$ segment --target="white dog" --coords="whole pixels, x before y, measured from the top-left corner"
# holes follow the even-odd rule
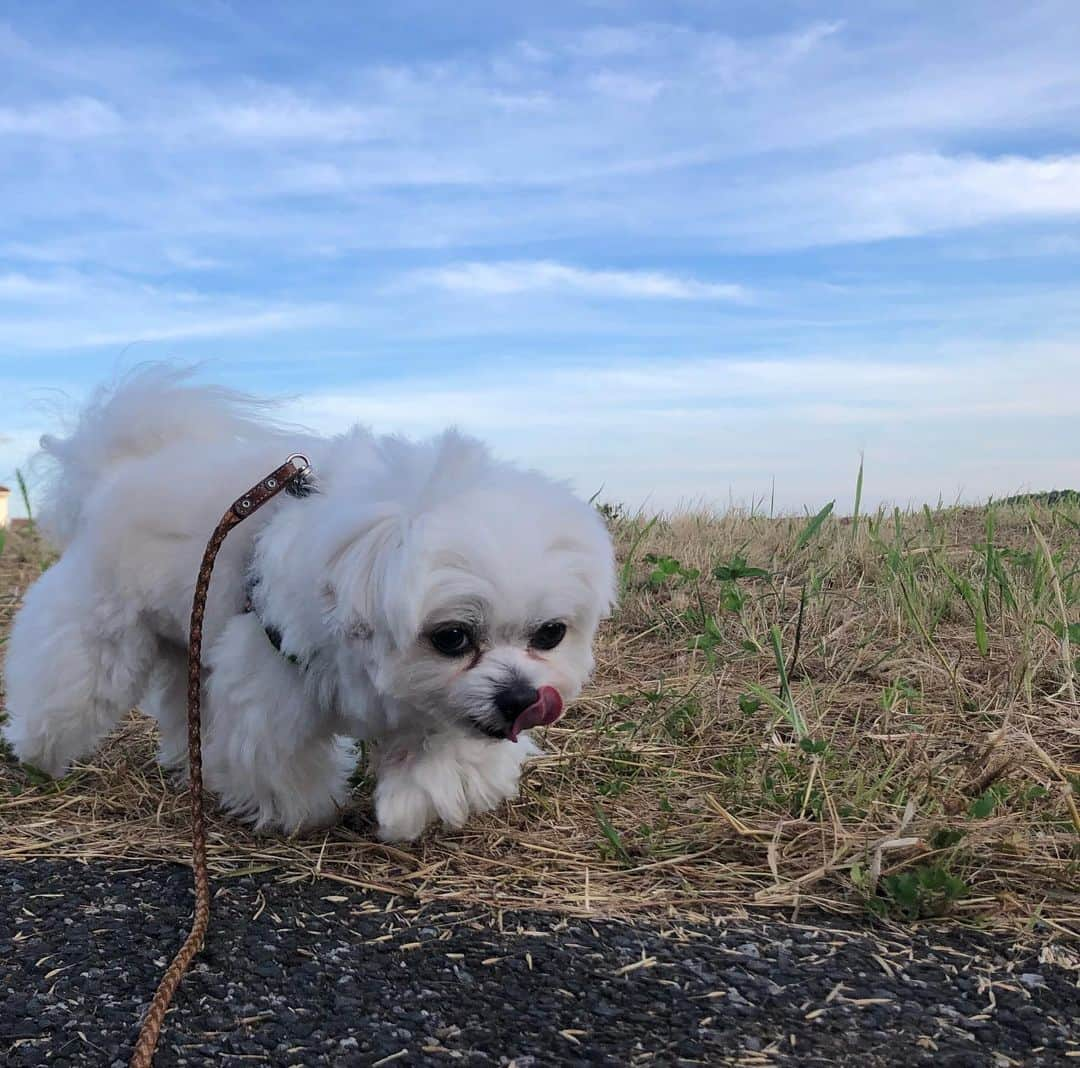
[[[64,553],[29,591],[15,620],[6,657],[7,737],[19,759],[58,775],[91,751],[129,708],[138,703],[160,724],[162,763],[183,769],[186,761],[186,644],[194,582],[207,537],[232,501],[296,451],[310,457],[317,482],[307,498],[280,495],[229,535],[213,573],[204,631],[204,777],[225,808],[261,828],[304,829],[332,822],[349,795],[347,781],[355,763],[354,738],[370,743],[379,834],[386,840],[413,840],[437,817],[453,827],[515,795],[522,763],[538,751],[524,730],[556,720],[592,670],[592,636],[615,598],[611,540],[599,515],[562,485],[492,458],[482,444],[451,430],[421,444],[355,429],[332,439],[288,431],[264,418],[259,403],[227,391],[191,384],[185,371],[151,368],[135,373],[112,392],[99,391],[69,438],[41,441],[58,466],[41,523]]]

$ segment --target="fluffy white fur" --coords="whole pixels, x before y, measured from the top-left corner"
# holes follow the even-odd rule
[[[387,840],[412,840],[437,818],[453,827],[515,795],[522,763],[538,750],[524,733],[516,743],[495,737],[508,731],[508,713],[496,704],[508,685],[555,688],[567,703],[577,695],[592,666],[591,641],[615,594],[611,541],[598,515],[560,484],[493,459],[482,444],[451,430],[420,444],[358,428],[336,438],[289,432],[270,421],[252,399],[192,383],[184,371],[150,367],[97,394],[67,439],[42,439],[57,471],[41,521],[63,554],[29,591],[15,620],[6,657],[7,738],[19,758],[58,776],[93,748],[131,706],[138,704],[160,724],[162,763],[182,769],[186,762],[185,657],[194,580],[208,535],[232,500],[297,450],[311,457],[319,491],[304,499],[281,495],[229,535],[214,571],[204,630],[204,779],[226,808],[259,827],[296,831],[331,822],[347,798],[357,739],[370,743],[379,834]],[[433,646],[433,628],[465,620],[477,646],[469,656],[445,656]],[[566,637],[551,651],[535,648],[537,627],[551,620],[566,624]],[[281,632],[281,652],[270,643],[264,624]],[[257,611],[243,611],[249,587]]]

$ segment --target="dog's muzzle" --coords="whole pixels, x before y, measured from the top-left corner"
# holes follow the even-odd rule
[[[495,706],[506,722],[504,737],[511,741],[516,742],[521,732],[535,726],[547,726],[559,719],[563,711],[563,703],[560,693],[550,685],[535,689],[519,678],[496,692],[494,699]]]

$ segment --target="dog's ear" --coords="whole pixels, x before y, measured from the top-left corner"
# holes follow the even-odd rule
[[[334,592],[326,585],[324,569],[319,569],[312,530],[318,530],[317,508],[312,502],[287,500],[256,537],[247,585],[250,603],[263,625],[280,635],[280,648],[307,661],[328,640],[326,594]]]
[[[365,641],[373,636],[373,628],[358,612],[349,610],[341,611],[337,588],[330,580],[324,582],[319,592],[319,596],[323,609],[324,617],[333,630],[339,633],[349,641]]]
[[[402,622],[393,617],[400,600],[400,551],[403,541],[403,521],[397,507],[371,508],[365,516],[333,507],[327,496],[315,496],[304,501],[288,502],[257,535],[252,570],[252,603],[265,625],[271,625],[282,634],[282,645],[300,657],[309,657],[331,638],[360,639],[381,635],[393,641]]]
[[[334,549],[327,561],[328,584],[332,592],[333,606],[330,613],[335,625],[347,638],[368,639],[381,632],[391,638],[397,629],[394,614],[392,593],[403,541],[402,526],[398,514],[385,514],[372,518]]]

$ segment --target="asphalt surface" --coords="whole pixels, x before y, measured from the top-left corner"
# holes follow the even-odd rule
[[[793,924],[766,917],[711,925],[632,925],[527,913],[493,914],[443,905],[418,906],[321,881],[284,885],[261,873],[217,883],[209,942],[166,1020],[156,1065],[305,1065],[452,1064],[508,1066],[638,1064],[1080,1065],[1080,974],[1075,946],[1019,944],[1009,937],[940,926],[914,932],[806,917]],[[174,866],[127,868],[38,862],[0,865],[0,1057],[5,1065],[124,1065],[129,1057],[140,1017],[191,916],[190,872]]]

